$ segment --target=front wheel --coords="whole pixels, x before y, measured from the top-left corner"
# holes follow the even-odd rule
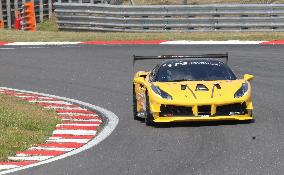
[[[154,120],[153,116],[150,111],[150,107],[148,94],[146,92],[145,96],[146,94],[146,111],[145,122],[146,126],[153,126],[154,125],[154,121],[152,120]]]

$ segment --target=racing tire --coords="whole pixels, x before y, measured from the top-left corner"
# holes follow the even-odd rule
[[[133,85],[133,114],[134,120],[139,120],[139,116],[138,118],[137,113],[138,115],[137,110],[137,102],[135,89],[135,85]]]
[[[146,111],[145,122],[146,126],[154,126],[154,121],[152,120],[154,120],[153,116],[150,111],[149,98],[147,93],[145,94],[146,96]]]

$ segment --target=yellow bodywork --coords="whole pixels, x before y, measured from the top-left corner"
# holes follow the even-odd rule
[[[246,74],[243,79],[233,80],[200,81],[193,81],[171,82],[149,82],[149,72],[140,71],[135,74],[133,84],[134,82],[134,88],[137,101],[137,113],[145,111],[146,96],[148,93],[149,103],[149,107],[154,119],[154,122],[171,122],[194,121],[208,121],[231,120],[252,120],[253,118],[252,113],[253,107],[251,95],[251,87],[249,81],[253,76]],[[193,115],[189,116],[160,116],[161,109],[161,105],[169,105],[187,107],[191,107]],[[245,114],[231,115],[216,115],[216,110],[218,106],[221,106],[233,104],[239,104],[237,103],[244,104],[245,102],[247,111]],[[161,97],[153,91],[151,87],[152,85],[157,86],[162,90],[172,96],[172,100],[168,100]],[[248,89],[246,93],[240,98],[235,98],[234,95],[244,82],[248,82]],[[203,106],[208,106],[211,105],[210,115],[201,115],[198,111],[198,107]],[[196,91],[197,84],[201,84],[205,85],[208,89],[208,91]],[[181,85],[187,85],[188,88],[184,90],[181,90]],[[217,84],[219,84],[221,88],[212,87]]]

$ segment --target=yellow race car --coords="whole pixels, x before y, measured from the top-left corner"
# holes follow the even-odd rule
[[[227,65],[228,61],[228,54],[209,54],[205,55],[175,55],[153,56],[134,56],[134,64],[136,60],[157,59],[165,60],[158,64],[151,72],[139,71],[135,74],[133,82],[133,105],[134,119],[145,118],[146,125],[153,125],[154,123],[171,122],[209,121],[238,120],[242,120],[253,121],[253,107],[251,93],[251,86],[249,81],[253,79],[253,75],[245,74],[242,79],[238,79],[232,71]],[[220,60],[225,58],[226,62]]]

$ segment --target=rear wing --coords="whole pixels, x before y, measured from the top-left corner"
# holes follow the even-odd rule
[[[139,60],[148,60],[155,59],[159,60],[172,59],[188,59],[193,58],[191,59],[200,58],[206,58],[211,59],[209,58],[220,59],[225,59],[225,64],[228,64],[228,56],[229,58],[228,52],[224,54],[212,54],[194,55],[170,55],[152,56],[141,56],[133,55],[133,67],[135,63],[135,62]]]

